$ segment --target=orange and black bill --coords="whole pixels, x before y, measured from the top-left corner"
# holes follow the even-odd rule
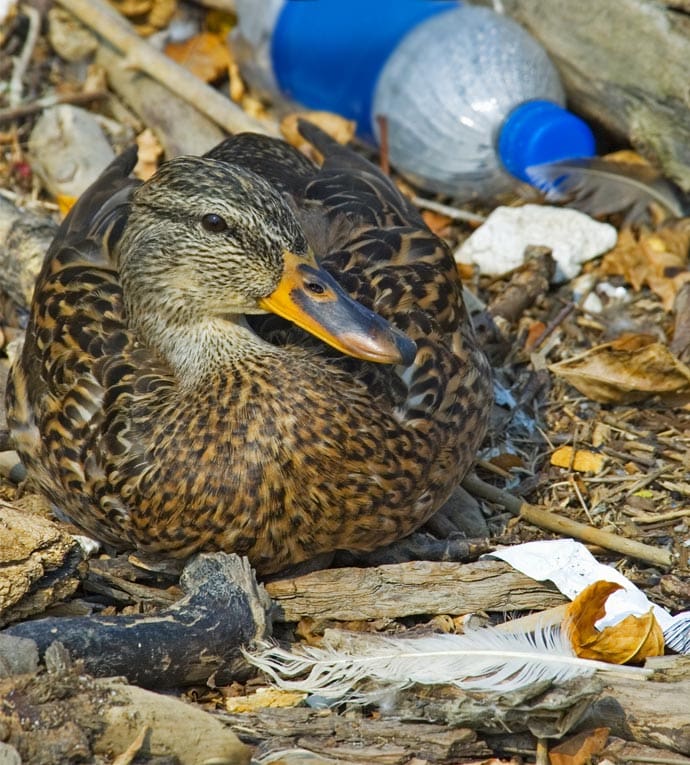
[[[276,289],[269,295],[258,302],[262,309],[276,314],[291,321],[338,350],[354,357],[375,362],[409,365],[413,362],[416,354],[416,345],[411,339],[380,316],[351,298],[328,272],[316,265],[315,261],[286,252],[283,275]]]

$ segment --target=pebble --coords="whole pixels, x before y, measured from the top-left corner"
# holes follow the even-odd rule
[[[29,138],[29,151],[32,168],[41,178],[52,195],[56,197],[79,197],[113,159],[115,155],[96,118],[86,110],[72,105],[64,104],[46,110],[38,120]]]

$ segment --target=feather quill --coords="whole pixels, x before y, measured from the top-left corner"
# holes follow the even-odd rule
[[[649,205],[653,202],[661,206],[672,217],[683,217],[690,212],[688,196],[675,184],[661,175],[653,168],[644,164],[616,162],[594,157],[574,159],[532,166],[526,171],[531,182],[545,193],[547,201],[565,201],[571,206],[591,215],[605,215],[616,212],[626,212],[626,222],[641,222],[649,217]]]
[[[246,654],[248,660],[266,673],[281,688],[316,694],[333,701],[369,702],[387,693],[413,684],[436,685],[454,685],[466,690],[507,692],[541,681],[559,683],[600,670],[623,672],[643,678],[648,672],[639,668],[618,666],[576,657],[568,639],[556,625],[537,629],[534,633],[507,632],[493,628],[484,628],[461,635],[444,634],[410,638],[369,635],[353,639],[351,634],[335,631],[327,634],[321,647],[301,646],[293,653],[277,646],[265,645],[255,652]]]

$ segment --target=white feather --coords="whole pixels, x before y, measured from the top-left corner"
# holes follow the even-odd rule
[[[265,645],[255,652],[246,654],[248,660],[269,675],[279,687],[316,694],[332,700],[369,701],[387,692],[413,684],[436,685],[454,685],[464,689],[507,692],[541,681],[559,683],[597,670],[620,671],[643,677],[648,674],[646,670],[581,659],[575,656],[569,641],[557,626],[541,628],[534,633],[507,632],[493,628],[484,628],[461,635],[436,635],[412,638],[389,637],[369,634],[356,640],[367,652],[358,654],[356,646],[348,645],[347,633],[336,633],[347,644],[343,650],[326,639],[321,647],[299,646],[292,652],[273,646]],[[365,681],[374,688],[357,689]],[[304,679],[291,679],[306,674]]]

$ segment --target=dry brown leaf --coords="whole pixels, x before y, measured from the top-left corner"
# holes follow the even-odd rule
[[[508,471],[513,468],[523,469],[526,467],[523,459],[518,455],[505,452],[507,453],[502,453],[495,456],[490,459],[490,463],[503,470]]]
[[[171,42],[166,45],[165,52],[169,57],[193,73],[202,80],[208,83],[213,82],[228,73],[231,62],[231,58],[227,46],[222,38],[210,32],[202,32],[182,42],[177,43]]]
[[[616,246],[604,256],[601,265],[602,272],[606,275],[619,275],[624,277],[637,292],[646,285],[661,298],[665,310],[671,312],[676,293],[684,283],[690,281],[687,252],[690,245],[690,225],[681,222],[672,224],[654,231],[643,230],[638,235],[629,228],[624,228],[620,231]]]
[[[424,221],[428,228],[437,236],[442,237],[448,233],[448,228],[452,221],[452,220],[449,216],[429,210],[423,210],[421,214]]]
[[[322,111],[302,111],[289,114],[280,122],[280,131],[287,142],[300,150],[307,149],[313,150],[310,144],[300,135],[298,128],[298,120],[303,119],[316,125],[339,143],[346,144],[354,137],[356,123],[332,112]]]
[[[591,761],[592,756],[601,752],[605,747],[609,737],[610,729],[601,727],[590,731],[583,731],[572,736],[549,750],[550,765],[585,765]]]
[[[146,180],[151,177],[156,170],[160,159],[163,153],[163,148],[153,132],[147,128],[137,136],[136,141],[138,148],[138,160],[133,172],[136,177],[142,180]]]
[[[640,334],[623,335],[615,341],[597,346],[583,353],[549,366],[550,371],[566,380],[588,398],[601,403],[630,403],[654,395],[690,396],[690,368],[677,359],[668,348],[650,335]]]
[[[588,450],[580,449],[576,450],[569,446],[562,446],[554,451],[551,457],[550,464],[558,467],[571,469],[580,472],[586,472],[599,473],[603,469],[605,462],[605,456],[601,454]]]
[[[639,662],[650,656],[662,655],[664,648],[663,633],[651,609],[648,613],[641,616],[629,615],[615,625],[598,630],[594,624],[605,615],[605,604],[610,595],[621,588],[620,584],[604,581],[597,581],[585,588],[567,607],[562,628],[568,635],[576,655],[582,658],[603,661],[616,664]]]

